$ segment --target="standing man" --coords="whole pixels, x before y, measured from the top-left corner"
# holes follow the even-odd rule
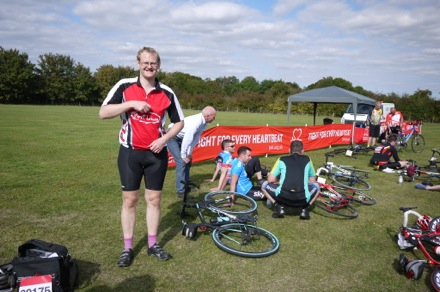
[[[302,211],[300,215],[300,219],[305,220],[310,220],[309,207],[313,202],[313,200],[320,188],[316,184],[316,177],[313,165],[311,159],[306,155],[304,155],[304,150],[302,141],[298,140],[293,140],[290,145],[290,155],[281,157],[276,161],[274,166],[268,176],[267,181],[262,184],[262,189],[264,194],[272,203],[275,207],[275,212],[272,217],[276,218],[283,217],[284,213],[284,206],[297,207],[301,207]],[[280,178],[279,183],[276,183],[278,175]]]
[[[121,219],[124,242],[124,248],[116,265],[122,267],[127,267],[131,264],[134,257],[132,248],[134,231],[136,219],[136,206],[140,198],[140,186],[143,176],[145,185],[146,217],[148,240],[147,254],[155,256],[160,260],[166,260],[170,257],[157,242],[157,236],[160,218],[160,199],[168,163],[166,143],[182,129],[184,116],[176,95],[170,88],[157,80],[156,75],[160,67],[161,62],[159,54],[154,48],[144,47],[139,50],[137,55],[138,77],[122,79],[111,89],[101,107],[99,114],[100,119],[110,119],[119,115],[122,121],[122,126],[119,133],[119,140],[120,146],[118,158],[118,165],[122,189],[122,204]],[[164,130],[166,117],[166,112],[174,125],[166,134]]]
[[[386,122],[389,134],[398,134],[401,129],[403,124],[404,118],[401,112],[399,111],[395,111],[397,110],[393,107],[387,115],[386,118]]]
[[[231,164],[230,177],[230,191],[239,193],[251,197],[255,200],[261,200],[265,197],[261,190],[261,187],[253,186],[252,182],[249,178],[247,174],[245,169],[247,164],[252,158],[251,153],[251,149],[246,146],[242,146],[238,148],[237,153],[238,157],[234,159]]]
[[[168,142],[167,147],[174,159],[176,166],[176,180],[175,182],[177,194],[176,193],[177,198],[183,198],[185,189],[185,185],[183,182],[189,181],[190,177],[190,170],[192,158],[192,153],[201,135],[205,129],[208,123],[210,123],[216,119],[216,111],[212,106],[208,106],[203,109],[201,113],[195,115],[189,116],[184,119],[184,127],[179,133]]]
[[[374,146],[380,134],[380,123],[383,115],[382,106],[380,101],[377,101],[374,108],[372,110],[369,114],[367,119],[367,123],[366,124],[369,129],[369,136],[368,140],[367,147],[371,147]]]

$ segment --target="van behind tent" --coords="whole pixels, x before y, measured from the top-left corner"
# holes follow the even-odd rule
[[[364,127],[369,113],[374,107],[375,106],[364,104],[358,104],[357,109],[356,122],[356,126],[360,126]],[[353,124],[354,122],[354,115],[353,106],[352,104],[348,106],[348,107],[341,119],[341,123],[344,124]],[[394,103],[382,103],[383,115],[383,120],[381,121],[384,121],[386,116],[390,111],[391,108],[394,107]]]

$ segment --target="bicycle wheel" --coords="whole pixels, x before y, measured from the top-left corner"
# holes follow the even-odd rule
[[[435,290],[436,291],[440,291],[440,269],[438,266],[431,274],[430,279],[433,286]]]
[[[341,173],[338,172],[333,175],[333,180],[336,184],[349,188],[356,190],[364,191],[367,190],[371,189],[371,185],[361,179],[356,175],[345,175]]]
[[[265,257],[273,254],[277,252],[280,246],[279,239],[270,232],[262,228],[253,225],[234,223],[227,224],[215,229],[212,233],[212,237],[216,246],[222,250],[237,256],[253,258]]]
[[[319,208],[330,213],[344,217],[348,218],[353,219],[358,217],[358,213],[356,209],[350,205],[347,200],[341,200],[337,198],[332,198],[332,195],[325,193],[321,192],[318,198],[314,201],[313,205],[315,205]]]
[[[411,140],[411,147],[414,153],[418,153],[422,152],[425,148],[425,142],[424,137],[420,134],[414,134]]]
[[[210,205],[223,210],[224,211],[231,214],[248,214],[253,212],[257,209],[257,205],[256,201],[252,198],[235,192],[225,191],[217,191],[215,192],[211,192],[205,195],[204,199],[208,205]],[[234,196],[234,202],[232,205],[232,196]]]
[[[346,196],[348,199],[359,203],[365,205],[372,205],[376,204],[377,201],[372,197],[361,191],[351,189],[347,189],[343,187],[337,187],[336,185],[335,189],[339,192]]]

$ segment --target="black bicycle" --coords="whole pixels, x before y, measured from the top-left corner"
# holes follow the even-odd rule
[[[208,193],[201,202],[190,203],[187,199],[187,195],[191,191],[191,187],[199,188],[195,183],[190,183],[186,185],[182,208],[179,214],[181,218],[191,215],[187,211],[188,207],[196,210],[200,223],[188,223],[183,220],[182,235],[189,239],[193,239],[197,236],[198,230],[205,231],[210,231],[215,244],[222,250],[237,256],[255,258],[270,256],[279,250],[280,244],[276,236],[270,232],[256,225],[258,216],[254,214],[257,205],[255,201],[251,198],[238,193],[225,191],[215,192]]]

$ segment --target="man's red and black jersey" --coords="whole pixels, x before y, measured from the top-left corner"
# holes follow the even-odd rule
[[[177,123],[184,119],[182,110],[175,94],[169,87],[156,80],[156,87],[151,91],[147,95],[138,78],[140,77],[121,79],[110,91],[103,103],[103,106],[110,104],[118,104],[134,100],[145,101],[151,106],[149,113],[141,113],[134,110],[130,110],[120,115],[122,122],[122,126],[119,135],[119,140],[120,144],[128,148],[137,149],[149,149],[149,145],[165,133],[165,124],[166,118],[165,113],[167,112],[171,123]]]

